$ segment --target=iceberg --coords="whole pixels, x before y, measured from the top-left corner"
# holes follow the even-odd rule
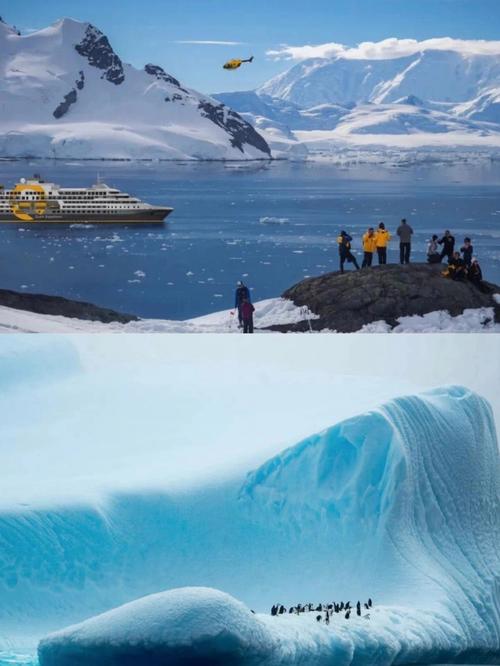
[[[57,576],[61,594],[59,605],[71,606],[65,585],[81,600],[99,591],[92,602],[96,607],[112,599],[118,600],[128,582],[128,594],[144,589],[140,598],[50,634],[39,643],[40,666],[89,666],[139,663],[143,666],[164,664],[325,665],[472,663],[500,663],[500,472],[499,451],[491,408],[484,399],[464,387],[450,386],[392,400],[378,409],[344,421],[285,450],[248,475],[242,486],[220,487],[183,504],[151,498],[140,519],[132,499],[102,516],[108,531],[89,525],[86,538],[74,560],[67,556]],[[333,615],[329,626],[311,613],[270,616],[270,605],[365,600],[370,596],[375,601],[368,617]],[[101,551],[106,539],[114,539],[115,554],[107,550],[107,572],[97,569],[91,534],[95,533]],[[150,537],[132,552],[126,550],[125,539],[136,539],[141,530]],[[45,583],[52,603],[58,598],[57,585]],[[84,579],[83,561],[95,566],[89,581]],[[78,544],[78,535],[71,535],[68,522],[66,537]],[[53,535],[62,530],[52,519]],[[158,593],[161,588],[187,586]],[[72,565],[74,580],[67,581]]]

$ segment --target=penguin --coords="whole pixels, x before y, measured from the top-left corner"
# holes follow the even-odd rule
[[[344,602],[341,602],[339,608],[340,611],[344,610]]]
[[[350,610],[347,610],[346,614],[345,615],[345,619],[349,619],[350,615]]]
[[[290,613],[288,614],[292,614],[294,611],[295,610],[293,606],[291,607],[290,608],[288,612]]]
[[[368,605],[371,609],[372,605],[372,600],[370,597],[368,600]]]
[[[357,615],[360,616],[361,614],[361,605],[359,600],[356,605]]]
[[[271,609],[271,614],[272,616],[276,616],[277,612],[277,606],[273,605]]]
[[[364,604],[364,608],[367,609],[369,609],[369,607],[368,603],[365,602]]]
[[[356,611],[357,615],[360,616],[361,616],[361,609],[359,606]]]
[[[320,611],[321,613],[322,609],[323,611],[322,604],[319,604],[316,608],[316,611]]]
[[[328,626],[330,623],[330,615],[328,611],[327,610],[325,621],[325,622]]]
[[[316,618],[317,622],[321,622],[322,618],[322,616],[321,615],[317,615]]]
[[[284,614],[286,611],[285,607],[282,604],[280,607],[279,614]]]

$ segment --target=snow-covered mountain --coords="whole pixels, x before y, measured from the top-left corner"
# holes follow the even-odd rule
[[[215,96],[239,111],[273,142],[273,131],[285,139],[287,129],[293,133],[287,138],[291,147],[294,142],[310,148],[332,145],[358,145],[397,146],[401,148],[466,146],[500,148],[500,53],[473,53],[471,49],[447,50],[429,48],[401,57],[354,57],[347,55],[305,59],[266,83],[255,91],[219,94]]]
[[[103,33],[91,24],[64,18],[49,27],[27,35],[20,35],[16,30],[0,20],[0,156],[124,158],[259,159],[270,157],[269,146],[253,127],[232,110],[219,102],[184,86],[159,65],[147,64],[142,71],[122,62]]]
[[[399,58],[377,59],[354,59],[345,57],[308,59],[297,64],[286,72],[272,79],[262,86],[258,92],[290,101],[306,108],[323,104],[337,104],[346,105],[366,102],[379,103],[392,103],[403,97],[413,95],[423,99],[445,102],[462,102],[475,98],[483,91],[493,86],[500,87],[500,55],[472,55],[455,51],[427,50],[412,55]]]

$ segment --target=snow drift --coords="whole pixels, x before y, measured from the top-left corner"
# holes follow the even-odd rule
[[[23,36],[0,20],[0,89],[2,93],[2,104],[0,108],[0,155],[21,157],[156,159],[266,159],[270,157],[269,147],[255,129],[231,109],[217,101],[185,87],[159,65],[147,64],[141,71],[121,61],[104,34],[93,25],[69,19],[64,19],[46,28]]]
[[[234,663],[248,663],[258,653],[261,664],[300,664],[433,663],[439,662],[500,663],[500,473],[499,452],[491,409],[484,399],[462,387],[449,387],[394,400],[372,412],[350,419],[302,441],[250,473],[242,486],[235,483],[182,498],[119,498],[93,512],[83,507],[66,516],[63,510],[2,518],[1,624],[43,616],[54,629],[133,598],[170,587],[206,585],[224,590],[257,611],[268,611],[271,604],[375,598],[375,610],[371,618],[340,619],[327,626],[307,616],[275,618],[258,613],[252,617],[237,601],[222,598],[220,592],[183,590],[152,597],[47,637],[40,646],[42,666],[65,666],[78,653],[81,664],[111,663],[127,654],[131,626],[136,627],[134,650],[141,651],[142,663],[156,664],[156,647],[170,650],[188,646],[186,660],[196,655],[192,620],[179,623],[179,617],[205,617],[204,656],[216,663],[220,646],[232,645]],[[230,626],[232,634],[244,637],[245,649],[233,637],[226,641],[223,627]]]

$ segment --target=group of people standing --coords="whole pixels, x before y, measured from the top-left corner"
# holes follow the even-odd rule
[[[363,260],[361,268],[364,268],[372,266],[374,254],[377,254],[379,266],[387,263],[387,249],[392,236],[386,228],[384,223],[380,221],[377,230],[370,226],[362,237],[363,251]],[[400,264],[406,264],[410,263],[411,248],[411,237],[414,232],[411,226],[407,223],[406,219],[402,219],[400,224],[396,232],[400,240]],[[353,263],[356,269],[359,270],[359,265],[351,249],[352,237],[343,229],[337,239],[339,249],[340,265],[340,272],[343,273],[345,262]]]
[[[469,279],[479,287],[481,287],[482,279],[482,272],[477,258],[473,256],[473,246],[470,238],[466,237],[460,251],[455,251],[455,238],[447,229],[441,239],[434,234],[427,248],[427,262],[432,263],[441,263],[446,256],[448,263],[448,267],[443,274],[456,280]],[[374,254],[378,256],[378,264],[383,265],[387,263],[387,249],[392,236],[381,221],[376,229],[369,227],[362,237],[363,251],[363,260],[361,268],[372,267]],[[402,265],[410,263],[412,236],[414,232],[406,219],[402,219],[396,231],[397,236],[399,237],[400,261]],[[345,262],[352,263],[357,270],[361,269],[352,250],[352,237],[343,229],[337,239],[340,263],[340,272],[344,273]]]

